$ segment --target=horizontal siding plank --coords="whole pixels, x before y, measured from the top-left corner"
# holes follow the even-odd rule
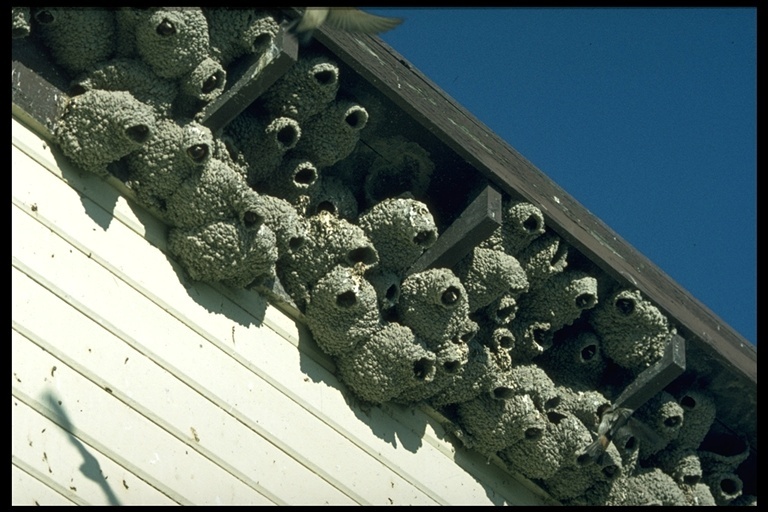
[[[48,418],[66,426],[78,439],[119,463],[179,503],[188,504],[222,504],[227,503],[270,504],[266,498],[167,433],[85,378],[17,332],[12,330],[12,352],[14,360],[14,370],[19,380],[13,384],[13,395],[44,413]],[[52,367],[56,367],[55,376],[50,376]]]
[[[82,505],[108,504],[134,505],[151,504],[168,505],[176,503],[140,478],[76,437],[16,397],[12,397],[13,435],[12,451],[14,462],[43,486],[49,489],[48,493],[39,494],[35,485],[28,486],[29,482],[21,483],[12,490],[14,494],[18,491],[27,494],[31,491],[36,495],[45,496],[42,501],[36,498],[39,503],[74,503]],[[47,501],[57,498],[49,493],[60,495],[59,501]]]
[[[300,503],[308,496],[323,497],[325,502],[336,504],[351,504],[351,500],[233,417],[184,384],[164,369],[71,307],[66,303],[14,268],[11,285],[17,290],[23,290],[23,299],[13,305],[13,323],[37,344],[103,388],[109,388],[113,395],[181,440],[192,438],[195,449],[278,503]],[[56,322],[36,322],[41,309],[51,318],[57,318]],[[303,484],[299,489],[293,483],[295,478]],[[69,329],[61,330],[59,325],[67,325]]]
[[[15,506],[30,505],[28,506],[65,505],[75,505],[76,503],[68,499],[63,495],[47,485],[42,481],[46,479],[44,475],[40,475],[14,456],[12,456],[12,474],[11,505]]]
[[[350,456],[345,464],[332,463],[338,454],[358,451],[343,437],[241,364],[233,364],[232,354],[223,347],[211,343],[214,337],[205,338],[149,300],[142,294],[14,206],[14,228],[13,232],[14,264],[26,273],[37,273],[71,303],[78,303],[85,313],[224,409],[231,413],[359,502],[368,501],[354,489],[363,485],[373,503],[387,503],[392,497],[390,479],[411,492],[403,492],[403,502],[432,502],[404,480],[369,457]],[[256,340],[277,335],[266,329],[257,333]],[[231,322],[223,337],[231,339]]]

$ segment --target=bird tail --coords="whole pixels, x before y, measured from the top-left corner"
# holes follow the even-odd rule
[[[605,451],[602,443],[599,437],[587,447],[584,452],[592,461],[597,462],[601,459]]]

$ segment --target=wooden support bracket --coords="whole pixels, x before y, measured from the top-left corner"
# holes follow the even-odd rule
[[[409,269],[405,275],[409,275],[430,268],[451,268],[462,259],[476,246],[484,240],[500,226],[502,221],[502,195],[488,184],[444,233],[438,239],[433,246],[424,253]]]
[[[240,65],[228,70],[232,84],[224,93],[205,107],[200,115],[200,122],[209,128],[213,133],[217,134],[290,69],[297,60],[298,56],[298,43],[295,37],[281,28],[266,51],[259,56],[253,55]]]
[[[667,345],[664,355],[655,365],[643,371],[621,394],[615,401],[614,407],[622,407],[636,410],[658,393],[686,370],[685,340],[679,335],[675,334]]]

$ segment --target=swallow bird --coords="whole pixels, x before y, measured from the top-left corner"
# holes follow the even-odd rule
[[[302,16],[291,23],[288,27],[289,31],[296,34],[302,44],[306,44],[311,40],[314,30],[325,24],[333,28],[352,33],[377,34],[391,29],[402,23],[403,19],[399,18],[380,16],[368,13],[356,8],[346,7],[306,7]]]
[[[586,448],[585,452],[593,461],[598,462],[616,435],[628,422],[634,411],[627,408],[618,408],[608,407],[603,411],[598,429],[598,438]]]

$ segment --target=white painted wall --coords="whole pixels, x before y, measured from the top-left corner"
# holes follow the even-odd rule
[[[12,504],[544,504],[534,488],[474,454],[445,441],[443,428],[429,412],[389,405],[363,412],[334,376],[332,361],[319,351],[306,328],[256,294],[191,282],[165,252],[165,225],[119,192],[114,185],[73,168],[34,133],[12,119]]]

